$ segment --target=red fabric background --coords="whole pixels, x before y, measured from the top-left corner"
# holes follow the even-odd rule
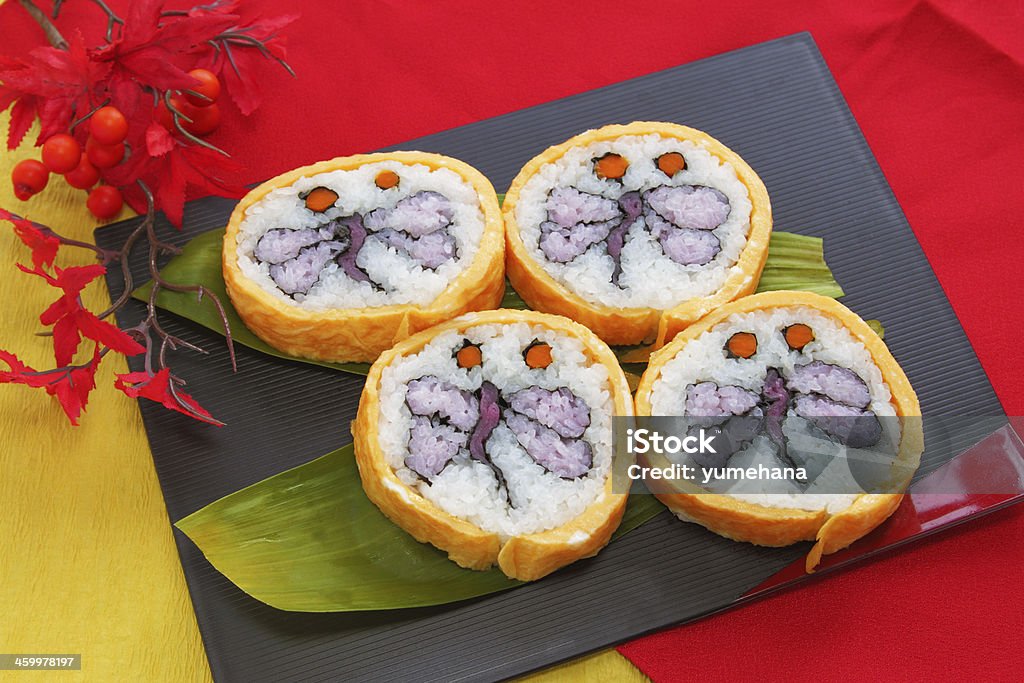
[[[288,32],[297,80],[267,65],[264,106],[246,120],[230,106],[212,140],[246,163],[250,182],[314,160],[371,149],[798,31],[811,30],[1009,414],[1024,414],[1018,335],[1023,327],[1024,201],[1020,171],[1024,150],[1024,8],[1020,1],[886,0],[757,3],[722,0],[713,3],[593,2],[584,3],[436,1],[421,3],[369,0],[275,4],[267,0],[245,0],[276,14],[294,7],[304,15]],[[877,561],[722,615],[626,644],[619,649],[655,680],[712,679],[954,679],[964,675],[993,680],[1022,679],[1024,508],[1005,511]],[[15,2],[0,7],[1,52],[18,53],[44,40]],[[77,26],[95,38],[101,22],[92,3],[69,1],[58,24],[64,31]]]

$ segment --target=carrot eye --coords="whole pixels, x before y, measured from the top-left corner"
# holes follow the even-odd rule
[[[747,359],[753,356],[757,350],[757,338],[753,333],[747,332],[737,332],[730,337],[726,345],[726,349],[732,357]]]
[[[479,345],[473,344],[465,339],[463,347],[456,352],[455,356],[458,367],[465,369],[476,367],[482,364],[482,353]]]
[[[384,170],[377,174],[375,181],[376,186],[381,189],[389,189],[395,187],[399,184],[399,176],[394,171],[388,170]]]
[[[784,337],[789,347],[794,350],[802,350],[804,346],[815,339],[814,333],[808,325],[797,323],[785,328],[784,331]]]
[[[669,177],[673,176],[686,168],[686,163],[682,154],[677,152],[671,152],[660,155],[656,160],[656,163],[659,170]]]
[[[324,187],[317,187],[306,194],[304,198],[306,207],[311,211],[319,213],[328,210],[338,199],[339,195],[331,189]]]
[[[552,349],[550,345],[539,341],[535,341],[528,346],[524,352],[524,360],[527,366],[534,369],[542,369],[548,367],[552,362]]]
[[[609,153],[595,160],[595,172],[598,177],[617,180],[623,177],[629,165],[628,161],[619,154]]]

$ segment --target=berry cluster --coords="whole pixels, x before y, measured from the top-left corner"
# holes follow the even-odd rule
[[[110,184],[99,184],[103,170],[115,167],[125,159],[129,121],[117,107],[106,105],[95,109],[86,119],[88,135],[83,149],[72,133],[57,133],[48,137],[42,145],[41,160],[27,159],[18,163],[11,172],[15,196],[23,202],[42,191],[48,183],[50,173],[62,174],[71,187],[88,191],[87,206],[93,215],[102,220],[113,218],[121,211],[124,202],[120,189]],[[188,137],[207,135],[216,129],[220,122],[220,112],[217,100],[221,91],[221,83],[215,74],[205,69],[194,69],[188,73],[199,83],[190,90],[170,92],[154,109],[154,119],[172,133],[177,131]]]

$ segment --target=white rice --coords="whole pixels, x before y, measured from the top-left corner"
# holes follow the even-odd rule
[[[542,326],[519,323],[480,325],[459,334],[453,331],[438,336],[418,353],[398,359],[382,371],[379,431],[380,443],[389,465],[400,479],[443,510],[497,535],[504,541],[513,536],[535,533],[560,526],[581,514],[588,505],[600,499],[611,467],[613,407],[609,379],[604,365],[590,363],[580,340]],[[584,476],[574,480],[562,479],[536,463],[520,445],[512,432],[502,422],[492,431],[487,450],[494,464],[501,469],[515,506],[510,507],[490,466],[471,459],[467,451],[459,455],[429,484],[405,466],[412,415],[404,400],[408,382],[426,375],[434,375],[466,390],[477,390],[485,379],[495,385],[504,396],[532,385],[551,390],[566,386],[590,407],[591,423],[582,436],[593,447],[593,468]],[[523,360],[522,351],[535,339],[551,344],[553,362],[545,369],[530,369]],[[458,367],[452,353],[462,347],[464,338],[481,345],[483,364],[467,370]]]
[[[868,408],[881,418],[883,433],[881,442],[870,449],[852,449],[815,439],[817,448],[835,449],[836,458],[805,492],[801,492],[794,484],[792,493],[763,493],[779,490],[779,482],[749,480],[733,483],[721,482],[710,490],[766,506],[815,510],[826,509],[833,514],[848,507],[859,494],[852,492],[859,488],[847,465],[852,458],[877,458],[879,452],[897,453],[900,436],[898,421],[890,418],[896,415],[890,390],[867,349],[838,321],[814,309],[803,307],[780,307],[761,311],[735,314],[689,342],[663,368],[651,390],[652,415],[684,416],[687,386],[708,380],[721,386],[734,384],[760,393],[768,368],[778,368],[785,377],[798,365],[819,361],[851,369],[866,382],[872,399]],[[749,448],[730,459],[728,467],[756,467],[760,463],[770,468],[778,464],[765,437],[757,437]],[[740,331],[754,333],[757,338],[757,352],[751,359],[729,358],[725,348],[729,336]],[[797,322],[811,326],[815,338],[798,352],[790,349],[784,338],[783,329]],[[811,438],[806,429],[802,434],[793,432],[804,421],[785,421],[784,428],[790,441]],[[851,493],[819,493],[823,489]]]
[[[645,307],[664,310],[696,297],[709,295],[720,289],[737,262],[747,242],[752,206],[746,186],[739,180],[733,167],[692,142],[651,134],[642,136],[626,136],[571,149],[554,162],[543,165],[524,185],[514,212],[522,240],[533,258],[558,282],[586,300],[610,307]],[[644,191],[660,185],[703,185],[717,189],[728,197],[731,209],[727,220],[713,231],[721,243],[721,251],[706,265],[680,265],[665,255],[657,239],[646,230],[642,218],[629,230],[621,255],[621,288],[610,282],[614,266],[612,258],[601,249],[591,249],[574,260],[563,264],[548,261],[539,246],[541,223],[546,220],[545,201],[554,187],[574,187],[582,191],[614,199],[631,190]],[[621,182],[598,178],[593,171],[593,160],[611,152],[624,156],[630,164]],[[656,167],[656,159],[667,152],[681,152],[686,160],[686,169],[669,178]]]
[[[290,305],[311,311],[379,306],[391,304],[428,304],[436,298],[456,276],[468,267],[478,251],[484,228],[484,220],[479,198],[473,186],[452,170],[442,168],[433,170],[422,164],[408,165],[393,160],[364,165],[352,170],[340,170],[303,177],[290,186],[276,188],[247,209],[238,234],[238,261],[241,271],[271,295]],[[253,258],[258,240],[269,230],[279,228],[299,229],[317,227],[337,218],[358,213],[364,215],[377,208],[391,209],[400,200],[421,191],[434,191],[448,198],[454,210],[452,225],[448,229],[457,244],[456,258],[432,270],[422,267],[406,255],[376,239],[367,239],[356,262],[383,290],[374,288],[370,283],[353,281],[333,262],[326,266],[319,280],[305,295],[297,294],[292,298],[281,291],[269,275],[269,265]],[[322,185],[340,195],[337,204],[326,212],[316,213],[307,209],[300,195]],[[374,184],[375,177],[383,170],[393,170],[401,178],[397,188],[382,190]]]

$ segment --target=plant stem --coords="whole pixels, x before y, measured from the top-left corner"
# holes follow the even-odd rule
[[[28,372],[22,373],[26,376],[38,376],[59,375],[49,382],[51,384],[58,382],[65,376],[75,370],[85,369],[91,366],[94,361],[90,360],[89,362],[75,365],[67,365],[42,371]],[[99,352],[99,358],[103,358],[110,350],[110,347],[103,347]]]
[[[68,43],[60,33],[56,27],[41,9],[30,0],[19,0],[20,4],[41,27],[50,45],[57,49],[68,50]]]
[[[149,259],[148,264],[152,282],[148,304],[148,316],[146,321],[161,340],[161,347],[159,359],[161,370],[165,365],[165,349],[168,344],[172,350],[177,346],[182,346],[201,353],[208,353],[194,344],[169,334],[159,324],[156,309],[156,298],[161,289],[177,292],[195,292],[200,302],[205,295],[214,303],[220,317],[233,370],[237,372],[237,363],[230,326],[224,307],[218,296],[200,284],[186,285],[170,282],[164,279],[156,262],[161,251],[179,252],[178,248],[160,241],[155,232],[154,205],[152,193],[146,184],[140,180],[136,182],[142,190],[147,200],[147,215],[141,227],[145,227],[149,243]]]
[[[83,116],[73,121],[69,127],[69,132],[73,133],[75,128],[80,124],[91,117],[94,114],[101,108],[109,104],[110,104],[110,98],[107,98]]]
[[[105,12],[108,18],[105,38],[108,43],[112,41],[114,25],[118,25],[122,26],[125,24],[124,20],[117,16],[103,0],[93,0],[93,2]]]

